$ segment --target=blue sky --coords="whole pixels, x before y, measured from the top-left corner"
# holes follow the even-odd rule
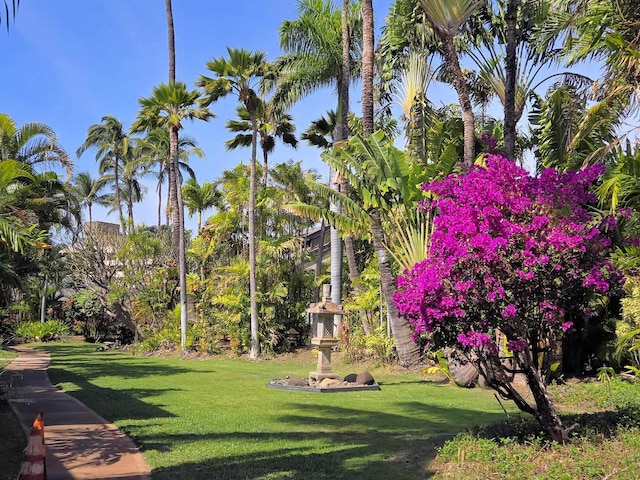
[[[104,115],[115,115],[127,127],[132,123],[138,110],[138,99],[149,95],[154,85],[167,80],[167,50],[165,9],[163,0],[23,0],[9,33],[0,29],[0,50],[4,68],[0,80],[0,112],[9,114],[19,125],[31,121],[44,122],[54,129],[62,145],[74,160],[76,172],[89,171],[97,175],[94,154],[90,151],[77,160],[74,152],[84,140],[88,127],[99,122]],[[173,0],[173,10],[176,36],[177,78],[192,87],[200,74],[206,73],[205,63],[213,58],[226,55],[226,46],[265,51],[270,61],[280,55],[278,29],[281,21],[296,18],[296,0],[238,0],[231,2],[212,0]],[[223,128],[228,119],[235,117],[237,102],[231,96],[211,106],[217,117],[208,123],[201,122],[185,125],[185,131],[196,139],[207,156],[203,159],[194,158],[190,161],[200,183],[214,180],[223,171],[249,159],[249,150],[225,151],[224,142],[232,136]],[[292,113],[299,133],[328,109],[335,108],[335,95],[330,90],[316,94],[294,107]],[[270,161],[303,160],[303,165],[326,175],[328,170],[321,161],[317,150],[302,145],[296,150],[278,146]],[[157,199],[153,182],[150,178],[147,198],[135,210],[136,221],[155,224]],[[377,26],[382,25],[392,0],[374,0]],[[117,222],[115,215],[106,218],[106,210],[95,209],[93,219]],[[353,91],[352,109],[359,110],[358,93]]]

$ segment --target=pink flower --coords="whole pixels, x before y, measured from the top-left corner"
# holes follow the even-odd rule
[[[521,352],[525,350],[527,345],[526,341],[522,340],[509,340],[511,341],[507,341],[506,346],[509,351],[514,352]]]

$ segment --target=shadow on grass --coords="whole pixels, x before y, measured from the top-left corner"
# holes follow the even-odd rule
[[[86,405],[91,405],[91,408],[111,423],[121,420],[141,420],[155,418],[166,418],[175,416],[158,405],[148,404],[145,399],[161,395],[166,392],[176,389],[147,389],[143,388],[125,389],[115,389],[100,387],[88,381],[85,377],[63,369],[50,367],[47,371],[53,384],[72,384],[76,387],[68,393]]]
[[[187,373],[194,373],[194,369],[174,365],[162,364],[151,361],[146,364],[142,363],[139,358],[134,363],[129,353],[114,351],[98,352],[94,344],[75,345],[43,344],[32,347],[40,351],[48,353],[52,358],[49,370],[58,366],[62,369],[82,369],[82,375],[88,379],[104,376],[117,377],[128,379],[134,379],[152,376],[165,376]],[[216,373],[213,371],[200,370],[196,373]],[[90,355],[91,359],[87,361],[87,355]]]
[[[596,437],[600,439],[613,437],[622,428],[640,428],[640,405],[629,405],[617,409],[592,413],[572,414],[560,414],[561,420],[564,426],[569,432],[569,438]],[[504,439],[514,439],[521,443],[529,442],[533,438],[550,440],[537,421],[532,416],[524,416],[520,418],[481,426],[471,429],[472,433],[477,437],[493,440],[501,444]]]
[[[107,376],[128,379],[142,379],[152,376],[167,376],[191,371],[185,368],[151,363],[142,366],[138,361],[134,365],[127,359],[131,358],[119,352],[95,352],[95,346],[87,344],[81,347],[51,344],[37,345],[36,349],[51,354],[52,360],[46,372],[52,384],[57,385],[63,384],[68,393],[86,405],[91,405],[93,410],[112,423],[122,420],[141,420],[155,418],[166,418],[175,416],[159,406],[148,403],[144,400],[176,389],[146,388],[113,389],[98,386],[91,381],[96,378]],[[93,352],[97,355],[88,361],[86,355]]]
[[[301,415],[283,415],[277,419],[286,431],[270,432],[242,432],[176,435],[154,435],[137,437],[144,451],[154,450],[162,452],[172,451],[179,445],[196,445],[202,441],[214,444],[246,445],[241,455],[228,455],[199,462],[187,463],[153,470],[153,480],[186,477],[193,479],[205,479],[210,478],[234,480],[256,478],[281,479],[342,479],[367,480],[371,479],[412,480],[428,478],[433,474],[427,467],[445,441],[461,430],[456,424],[469,425],[477,421],[480,414],[457,408],[434,407],[414,402],[394,404],[394,413],[373,412],[343,407],[296,404],[284,405],[287,410],[299,411]],[[497,414],[481,414],[481,421],[495,421],[501,416]],[[424,416],[424,410],[428,410],[430,421],[415,416],[419,410]],[[273,448],[278,445],[292,445],[284,448]]]

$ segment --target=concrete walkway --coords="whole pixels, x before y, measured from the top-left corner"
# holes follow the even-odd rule
[[[6,368],[0,379],[3,389],[8,395],[8,399],[25,431],[29,431],[38,410],[44,412],[46,455],[47,480],[111,479],[132,480],[150,480],[150,471],[137,448],[131,440],[114,426],[74,398],[53,387],[48,378],[46,370],[50,360],[49,355],[22,347],[14,347],[18,355]]]

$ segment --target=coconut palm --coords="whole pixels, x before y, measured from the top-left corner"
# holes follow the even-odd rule
[[[460,66],[457,52],[454,43],[454,37],[460,28],[470,17],[475,11],[485,4],[485,0],[420,0],[421,5],[432,24],[435,32],[441,41],[440,51],[443,56],[445,65],[458,98],[462,110],[464,125],[464,160],[467,165],[471,165],[475,159],[474,134],[474,118],[471,100],[465,78]]]
[[[262,183],[266,186],[268,174],[268,156],[275,150],[276,139],[280,139],[282,143],[295,148],[298,142],[294,134],[295,128],[293,124],[291,115],[282,112],[274,108],[262,99],[256,99],[255,115],[258,125],[258,131],[263,158]],[[226,128],[237,134],[234,138],[226,142],[226,147],[230,150],[242,147],[250,147],[252,140],[252,132],[251,116],[244,106],[237,107],[237,113],[240,120],[231,120],[227,122]]]
[[[640,86],[640,40],[637,33],[640,28],[640,4],[635,0],[618,0],[614,2],[598,0],[559,0],[555,3],[556,9],[551,12],[552,22],[548,23],[547,32],[549,40],[559,34],[564,34],[566,55],[570,64],[590,60],[603,61],[606,74],[598,87],[598,97],[604,99],[618,98],[627,110],[621,109],[621,113],[637,112],[640,107],[637,93]]]
[[[195,178],[190,178],[182,188],[184,203],[191,218],[195,212],[197,215],[197,232],[200,232],[202,224],[202,213],[207,210],[220,205],[221,203],[220,192],[216,189],[214,184],[208,183],[198,184]]]
[[[214,78],[201,75],[198,84],[206,90],[206,104],[216,101],[230,93],[234,92],[249,115],[252,129],[250,172],[249,213],[249,254],[251,310],[251,347],[250,358],[257,358],[260,354],[260,344],[258,334],[258,318],[257,297],[255,217],[256,183],[256,163],[258,128],[258,123],[256,110],[259,103],[255,89],[259,80],[267,74],[270,65],[265,61],[265,52],[252,52],[242,49],[235,49],[227,47],[228,58],[223,57],[215,58],[207,63],[207,69],[214,74]]]
[[[538,171],[551,166],[560,170],[576,170],[597,161],[605,161],[611,158],[611,147],[617,145],[616,130],[621,120],[615,108],[609,108],[606,102],[601,102],[589,107],[585,95],[580,95],[577,86],[561,84],[553,86],[544,101],[537,101],[530,115],[530,121],[533,126],[532,132]]]
[[[167,129],[155,129],[137,142],[136,157],[146,174],[150,173],[151,169],[156,168],[153,175],[157,180],[158,203],[157,218],[158,227],[161,225],[162,202],[162,187],[169,174],[170,139]],[[187,134],[179,137],[178,183],[182,185],[183,171],[191,178],[195,178],[195,173],[188,163],[190,156],[196,156],[204,159],[204,152],[198,147],[195,139]],[[168,195],[166,212],[168,225],[171,212],[171,197]]]
[[[108,115],[101,118],[101,123],[93,125],[89,127],[85,141],[77,150],[76,154],[80,158],[88,149],[95,149],[95,158],[99,165],[99,173],[102,175],[109,173],[113,173],[113,187],[115,195],[115,204],[117,208],[119,221],[124,231],[126,231],[122,209],[121,186],[120,177],[125,157],[130,153],[130,139],[120,120],[113,116]]]
[[[187,303],[185,241],[183,200],[181,190],[178,186],[179,140],[179,132],[185,120],[199,119],[207,121],[213,116],[209,109],[198,104],[200,93],[195,90],[188,90],[186,85],[182,82],[172,82],[168,84],[161,83],[153,88],[151,97],[139,99],[140,109],[136,120],[132,126],[132,131],[137,132],[145,131],[150,132],[161,127],[168,131],[170,151],[169,162],[169,188],[172,201],[173,233],[173,246],[178,257],[180,282],[181,324],[181,347],[184,352],[186,345],[186,332],[188,320]]]
[[[89,221],[91,224],[92,220],[92,208],[95,203],[102,205],[105,205],[106,196],[102,194],[106,185],[103,177],[96,179],[92,178],[91,174],[87,171],[74,175],[73,184],[81,204],[86,206],[88,211]]]
[[[15,160],[31,167],[34,172],[41,172],[49,169],[64,168],[69,179],[72,175],[73,165],[64,149],[58,142],[55,132],[46,124],[38,122],[29,122],[19,127],[8,114],[0,114],[0,160]]]

